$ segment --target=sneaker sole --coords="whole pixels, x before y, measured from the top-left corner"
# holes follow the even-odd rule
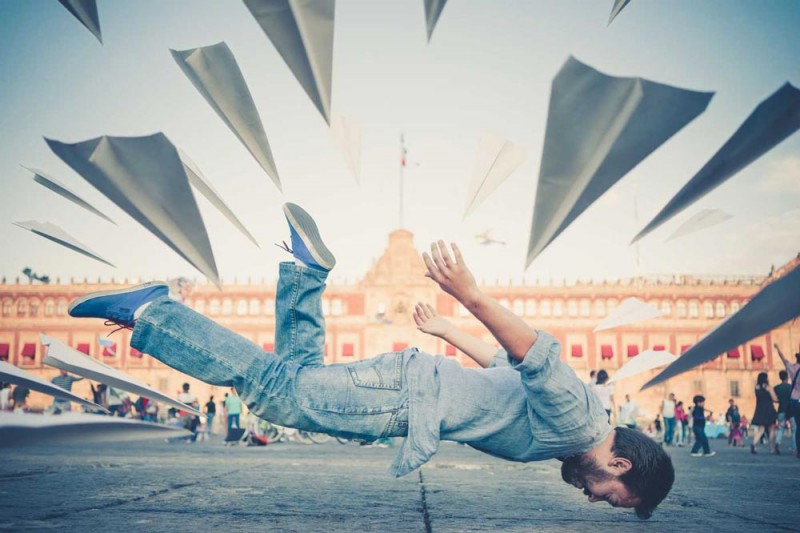
[[[167,287],[169,290],[169,284],[162,282],[150,282],[122,289],[99,291],[88,294],[73,301],[68,308],[68,313],[71,317],[74,308],[92,299],[100,297],[124,294],[133,292],[147,288],[159,286]]]
[[[306,246],[309,252],[317,263],[324,268],[332,270],[336,262],[335,257],[325,245],[321,238],[316,224],[311,216],[304,210],[295,204],[288,203],[284,205],[283,210],[290,223]]]

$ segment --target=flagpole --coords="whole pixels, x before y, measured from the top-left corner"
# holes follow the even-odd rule
[[[404,171],[406,164],[406,151],[404,141],[404,135],[401,131],[400,140],[400,153],[401,157],[399,173],[399,229],[403,229],[403,211],[404,203],[403,199],[404,195]]]

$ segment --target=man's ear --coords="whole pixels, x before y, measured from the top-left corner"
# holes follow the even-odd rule
[[[631,470],[633,466],[631,461],[626,458],[613,456],[607,465],[618,474],[616,475],[620,476]]]

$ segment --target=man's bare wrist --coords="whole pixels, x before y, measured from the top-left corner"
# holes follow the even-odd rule
[[[460,303],[466,308],[471,311],[480,306],[481,302],[485,295],[477,287],[473,290],[459,299]]]

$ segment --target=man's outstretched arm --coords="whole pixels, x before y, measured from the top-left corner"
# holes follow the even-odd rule
[[[430,305],[419,303],[415,306],[413,317],[420,331],[442,339],[459,349],[483,368],[490,368],[493,358],[498,351],[494,346],[463,331],[444,318],[438,315]]]
[[[422,253],[428,271],[425,275],[435,281],[441,289],[455,298],[463,305],[480,321],[485,325],[510,356],[520,363],[538,338],[538,334],[521,319],[479,289],[472,274],[467,267],[456,244],[452,242],[452,257],[443,241],[431,244],[431,252]]]

